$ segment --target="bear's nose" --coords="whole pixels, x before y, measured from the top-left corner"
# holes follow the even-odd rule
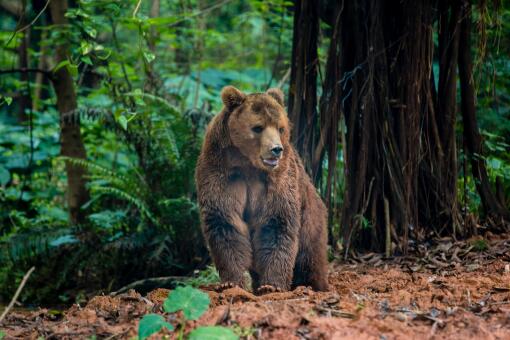
[[[281,145],[278,145],[274,146],[271,150],[272,154],[275,156],[279,157],[281,154],[283,150],[283,147]]]

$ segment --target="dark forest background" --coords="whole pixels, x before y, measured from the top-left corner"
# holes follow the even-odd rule
[[[507,1],[426,1],[198,0],[50,0],[0,0],[0,299],[8,300],[29,267],[37,268],[22,295],[23,302],[63,304],[85,300],[93,293],[116,290],[135,280],[154,277],[191,276],[208,265],[209,259],[200,234],[193,175],[206,124],[221,108],[220,88],[232,84],[246,92],[260,92],[272,87],[281,87],[287,95],[288,110],[293,126],[292,140],[329,209],[329,236],[332,259],[363,251],[385,252],[387,256],[403,255],[442,237],[467,238],[484,234],[509,231],[510,167],[510,7]]]

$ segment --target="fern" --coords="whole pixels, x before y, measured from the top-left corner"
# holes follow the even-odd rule
[[[137,208],[141,215],[146,218],[154,224],[160,225],[146,202],[149,196],[150,191],[137,171],[133,170],[131,175],[121,175],[113,171],[98,164],[86,160],[67,157],[60,157],[60,159],[69,162],[74,165],[84,167],[89,173],[88,178],[94,180],[91,184],[91,191],[104,195],[109,195],[130,203]],[[101,181],[106,185],[96,185]]]
[[[111,187],[95,186],[93,190],[104,194],[108,194],[124,200],[129,202],[135,206],[141,212],[143,216],[147,217],[153,224],[159,225],[156,219],[144,202],[140,199],[118,188]]]
[[[96,179],[103,179],[108,181],[111,183],[116,183],[120,184],[126,181],[126,177],[121,175],[117,172],[115,172],[98,164],[84,159],[63,156],[56,158],[70,163],[73,165],[79,166],[83,168],[93,175]]]
[[[129,92],[124,94],[125,96],[130,97],[139,97],[146,98],[161,104],[174,116],[178,116],[179,114],[179,110],[167,100],[159,96],[153,95],[148,93],[138,92]]]
[[[0,263],[4,263],[7,261],[20,261],[37,256],[43,256],[47,255],[52,247],[51,244],[63,236],[68,235],[72,235],[72,230],[68,228],[62,229],[51,229],[40,227],[34,227],[21,233],[17,233],[10,237],[0,243]]]

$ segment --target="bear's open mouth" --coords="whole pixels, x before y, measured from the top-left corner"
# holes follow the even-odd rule
[[[276,167],[278,165],[279,159],[275,157],[264,159],[263,157],[262,160],[264,164],[272,167]]]

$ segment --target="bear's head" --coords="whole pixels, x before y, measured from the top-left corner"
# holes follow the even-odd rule
[[[279,89],[273,88],[264,93],[257,93],[246,95],[234,87],[228,86],[221,91],[221,97],[228,115],[228,127],[231,143],[235,147],[250,161],[252,166],[267,171],[271,171],[277,168],[290,149],[289,139],[290,133],[288,117],[284,105],[283,92]]]

